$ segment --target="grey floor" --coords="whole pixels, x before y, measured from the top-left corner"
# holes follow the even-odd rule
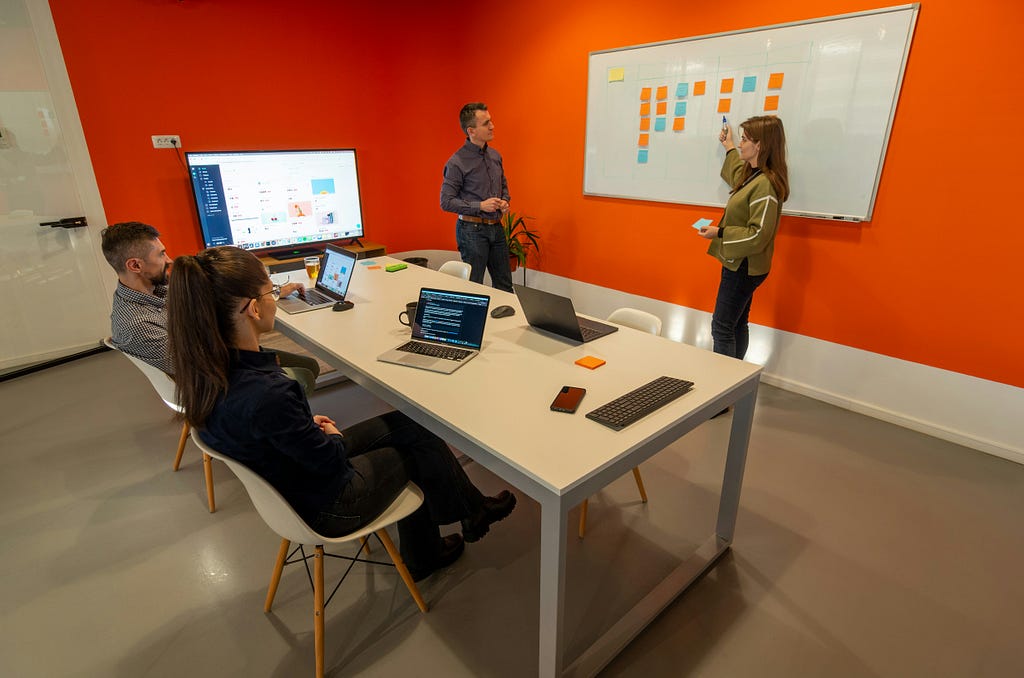
[[[761,387],[734,548],[716,568],[681,597],[606,669],[602,676],[1024,676],[1024,467],[773,388]],[[273,614],[263,614],[262,604],[278,541],[256,515],[243,489],[224,466],[214,464],[218,512],[207,513],[199,453],[190,442],[181,471],[170,471],[179,429],[145,380],[120,354],[105,353],[0,384],[0,677],[312,676],[313,670],[312,601],[306,577],[297,567],[286,570]],[[536,666],[539,509],[523,496],[515,513],[449,568],[421,585],[431,611],[421,616],[393,572],[359,565],[326,611],[327,665],[330,676],[531,676]],[[712,529],[729,416],[702,426],[642,467],[651,503],[642,506],[631,478],[625,476],[591,500],[589,536],[569,543],[566,623],[570,658],[581,651]],[[385,405],[349,383],[316,393],[312,406],[345,424],[385,410]],[[466,469],[486,492],[504,487],[500,480],[470,462]]]

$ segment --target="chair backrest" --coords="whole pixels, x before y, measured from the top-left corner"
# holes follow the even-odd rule
[[[461,261],[453,260],[444,263],[438,270],[443,273],[467,280],[470,278],[471,267],[468,263]]]
[[[175,384],[171,377],[159,369],[141,360],[122,351],[122,354],[126,356],[147,378],[165,404],[174,411],[179,412],[183,411],[181,407],[177,403],[175,391]]]
[[[194,435],[193,440],[200,449],[210,456],[223,462],[238,478],[246,489],[257,511],[270,528],[281,537],[297,544],[323,544],[325,539],[312,530],[273,486],[245,465],[213,449],[201,439],[199,435]]]
[[[607,319],[611,322],[656,335],[660,335],[662,324],[661,319],[650,313],[640,310],[626,307],[628,308],[620,308],[612,312]]]

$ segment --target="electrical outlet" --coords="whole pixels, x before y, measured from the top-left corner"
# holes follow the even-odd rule
[[[152,139],[153,147],[158,149],[163,148],[181,148],[180,136],[176,135],[152,135]]]

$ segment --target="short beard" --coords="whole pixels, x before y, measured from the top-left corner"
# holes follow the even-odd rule
[[[156,277],[150,279],[150,283],[156,286],[162,286],[168,284],[168,275],[169,267],[165,267],[161,273]]]

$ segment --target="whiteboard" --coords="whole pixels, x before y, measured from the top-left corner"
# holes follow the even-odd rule
[[[597,52],[589,54],[584,182],[584,194],[724,207],[730,190],[719,174],[725,152],[718,140],[724,115],[733,129],[752,115],[778,114],[786,129],[791,198],[783,205],[785,214],[856,221],[870,220],[919,5],[914,4],[846,15]]]

